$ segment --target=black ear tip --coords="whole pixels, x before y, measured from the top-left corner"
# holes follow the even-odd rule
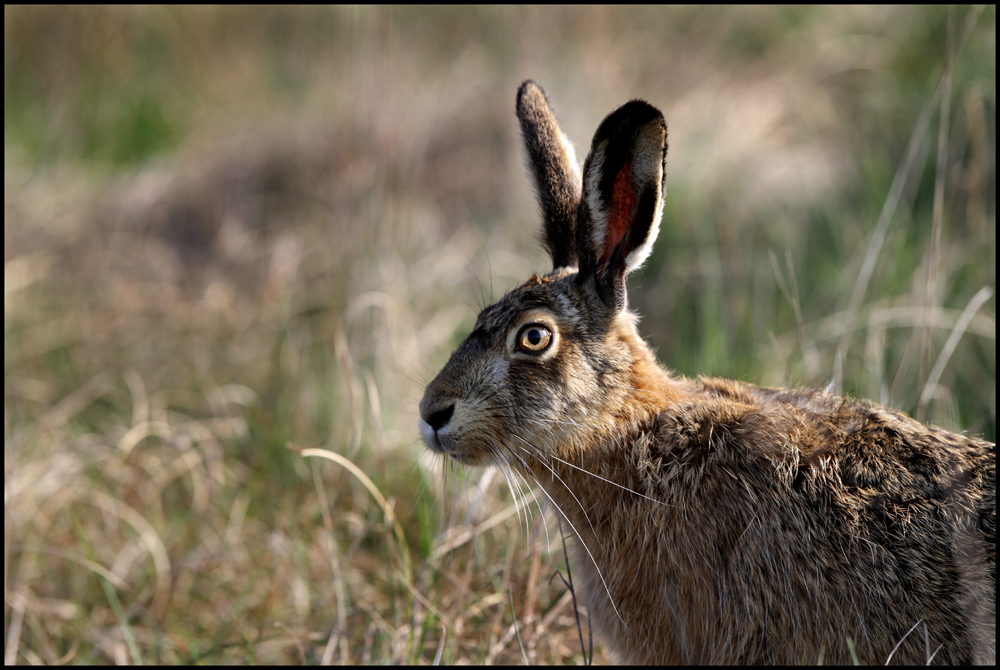
[[[627,108],[635,110],[648,110],[651,114],[662,116],[659,109],[647,101],[642,99],[636,98],[625,103],[621,108]]]
[[[665,120],[663,114],[658,108],[643,100],[636,99],[626,103],[610,114],[620,119],[628,119],[630,123],[639,126],[644,126],[656,122],[665,127]]]
[[[661,111],[644,100],[636,99],[626,103],[612,112],[603,120],[594,136],[594,146],[603,141],[608,141],[621,146],[631,145],[639,135],[647,137],[654,141],[657,136],[662,137],[662,142],[665,147],[667,131],[665,119]]]

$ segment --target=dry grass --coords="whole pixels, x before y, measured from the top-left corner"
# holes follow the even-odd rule
[[[656,253],[630,295],[663,362],[684,374],[725,374],[761,383],[823,385],[840,373],[843,389],[995,440],[995,9],[955,9],[950,43],[945,9],[447,9],[5,8],[5,14],[5,660],[9,663],[580,662],[583,657],[570,594],[556,575],[565,573],[559,529],[536,510],[520,510],[492,474],[444,467],[417,443],[415,403],[483,305],[545,263],[534,237],[538,220],[520,158],[513,109],[515,87],[527,76],[542,82],[581,155],[603,114],[633,96],[661,106],[671,127],[667,208]],[[899,195],[881,241],[873,234],[890,192]],[[927,128],[906,151],[927,107]]]

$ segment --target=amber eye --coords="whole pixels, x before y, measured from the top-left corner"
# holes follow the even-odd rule
[[[539,324],[530,324],[523,327],[519,332],[517,339],[518,346],[523,350],[532,353],[538,353],[543,351],[548,347],[552,340],[552,332],[546,327]]]

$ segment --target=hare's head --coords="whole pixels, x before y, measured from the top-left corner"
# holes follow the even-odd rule
[[[657,234],[665,184],[666,124],[659,110],[637,99],[608,114],[597,130],[581,176],[570,143],[562,133],[542,88],[528,80],[518,90],[517,108],[527,155],[543,216],[542,241],[553,261],[553,271],[545,276],[535,276],[480,313],[474,329],[427,388],[420,405],[422,439],[430,449],[466,464],[506,463],[536,471],[536,462],[551,456],[568,460],[588,451],[660,409],[671,394],[669,379],[637,334],[634,315],[627,309],[625,276],[640,266],[649,254]]]

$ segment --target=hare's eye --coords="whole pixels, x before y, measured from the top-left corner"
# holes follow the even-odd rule
[[[543,351],[548,347],[552,340],[552,333],[547,327],[537,324],[530,324],[523,327],[518,334],[517,341],[518,346],[523,350],[532,353],[538,353]]]

